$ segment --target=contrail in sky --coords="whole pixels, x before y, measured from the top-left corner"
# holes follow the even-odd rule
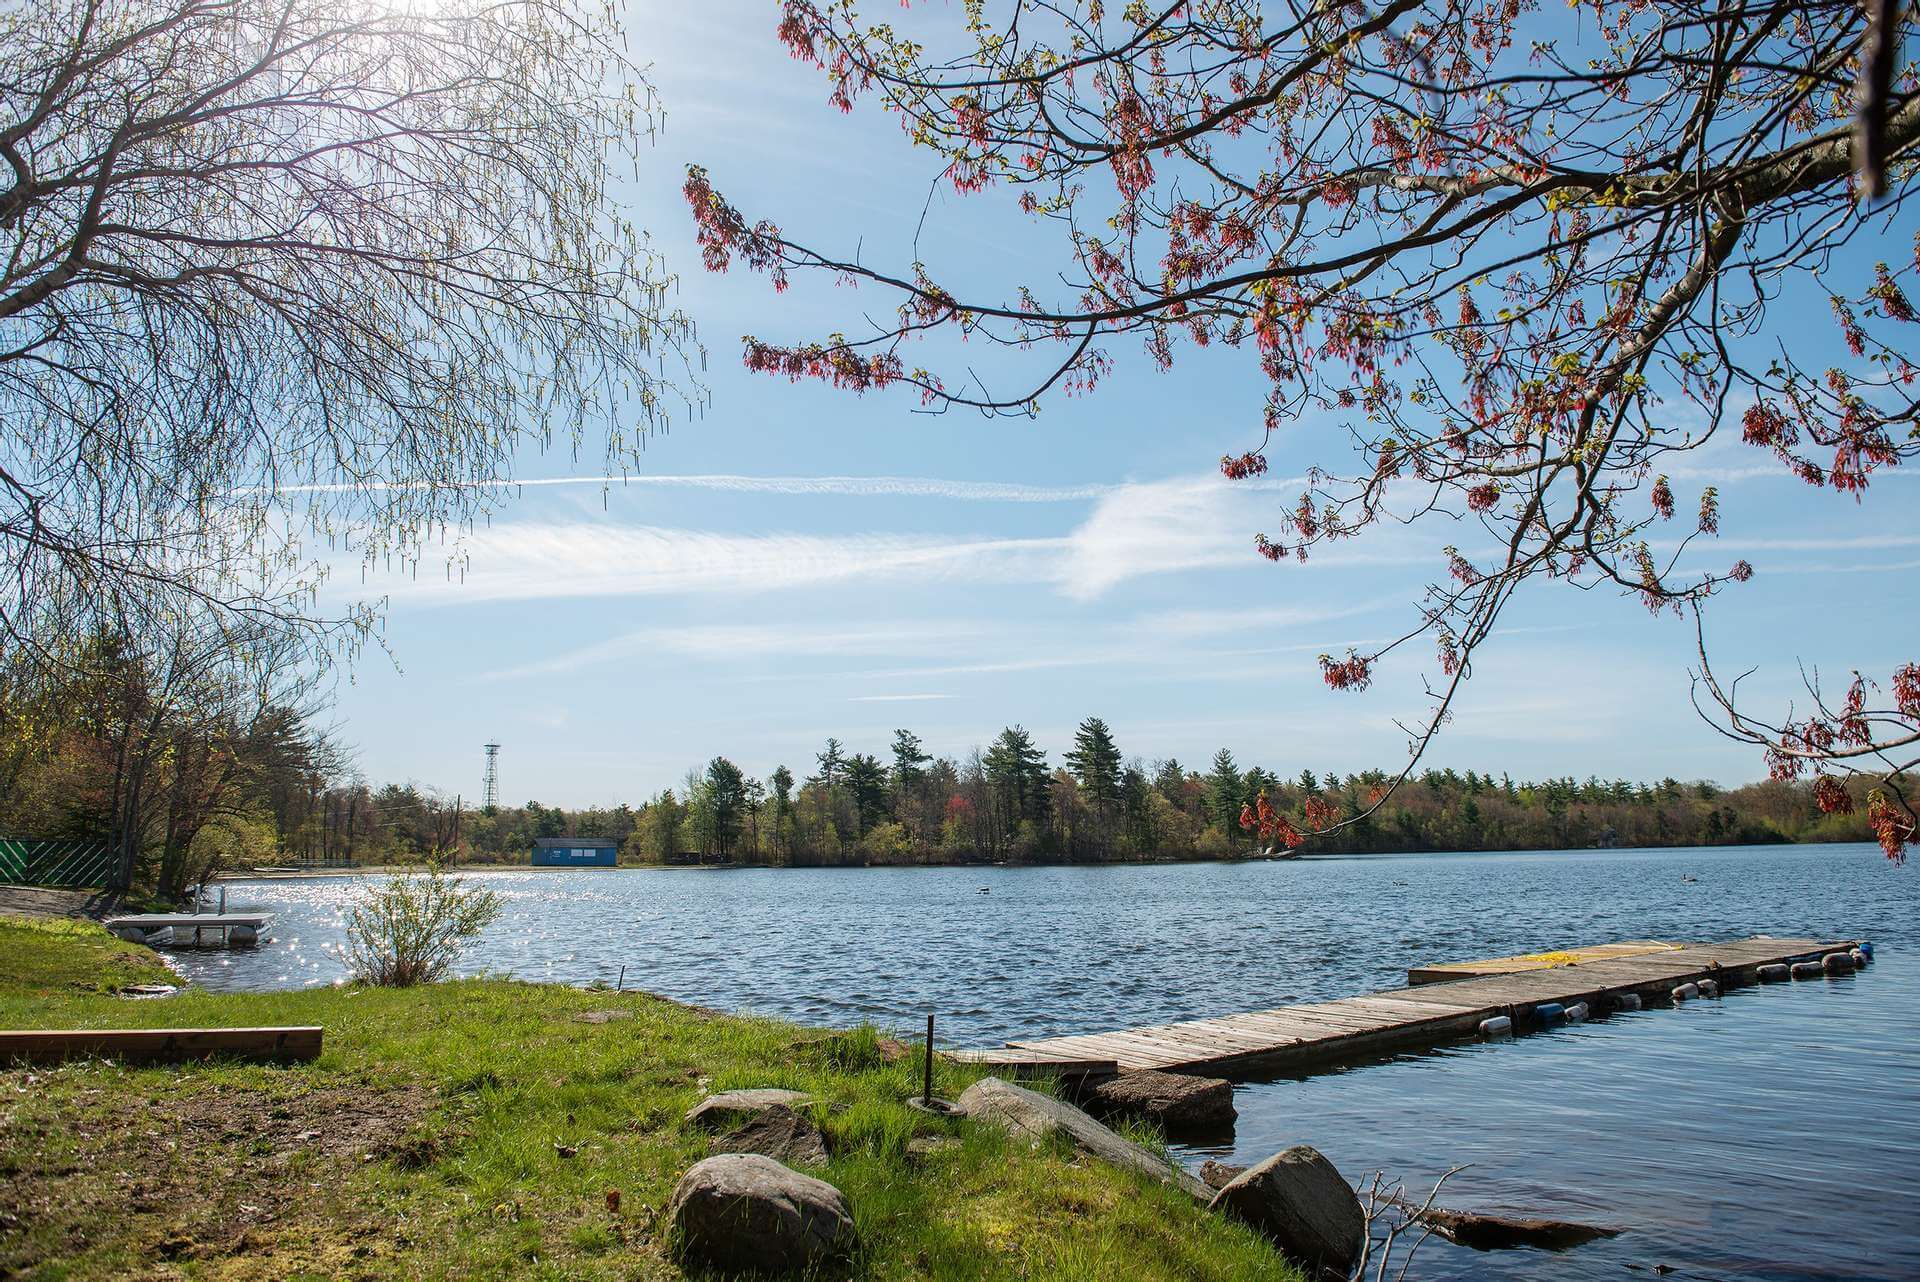
[[[966,481],[913,477],[693,475],[597,475],[523,479],[501,478],[455,483],[448,488],[501,489],[571,486],[682,488],[730,492],[803,496],[918,497],[987,502],[1050,503],[1085,501],[1100,498],[1120,488],[1114,485],[1088,485],[1053,487],[1001,482]],[[373,482],[358,485],[333,483],[279,487],[271,492],[286,495],[340,493],[368,490],[422,489],[426,485]]]

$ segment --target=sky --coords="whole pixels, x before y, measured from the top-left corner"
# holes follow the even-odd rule
[[[1304,423],[1270,451],[1272,478],[1253,485],[1222,480],[1217,460],[1259,445],[1260,384],[1249,352],[1183,350],[1166,374],[1120,349],[1117,373],[1089,397],[1054,399],[1032,420],[925,414],[909,392],[863,397],[749,373],[739,363],[739,335],[784,341],[852,330],[880,298],[807,285],[777,296],[760,276],[703,272],[680,186],[691,162],[750,217],[769,216],[796,238],[896,266],[926,255],[940,280],[1045,274],[1049,258],[997,195],[960,198],[934,185],[938,168],[876,110],[835,111],[820,73],[787,58],[770,0],[633,0],[627,30],[665,106],[665,129],[618,191],[627,216],[649,232],[707,349],[704,404],[649,441],[637,477],[608,485],[599,452],[522,454],[512,474],[526,483],[462,543],[460,572],[431,560],[408,575],[340,566],[329,591],[386,597],[382,639],[339,685],[331,719],[370,781],[410,781],[471,800],[479,794],[485,742],[500,742],[501,800],[577,806],[640,802],[721,753],[761,778],[780,763],[804,776],[826,737],[883,756],[897,726],[956,758],[1018,723],[1057,761],[1083,717],[1105,718],[1126,755],[1202,768],[1219,747],[1283,775],[1397,767],[1424,709],[1425,646],[1358,695],[1328,691],[1315,660],[1407,631],[1422,586],[1445,573],[1440,546],[1463,535],[1440,524],[1385,529],[1303,565],[1270,565],[1252,551],[1255,531],[1275,532],[1307,466],[1350,462],[1338,424]],[[1802,665],[1842,682],[1851,667],[1883,675],[1912,654],[1920,622],[1920,477],[1889,476],[1859,502],[1808,488],[1726,434],[1670,472],[1683,512],[1707,483],[1721,487],[1722,534],[1696,564],[1719,571],[1745,557],[1758,573],[1713,604],[1708,624],[1717,671],[1744,672],[1756,708],[1778,713],[1798,690]],[[1429,762],[1497,774],[1748,780],[1764,773],[1757,752],[1722,738],[1689,705],[1692,624],[1610,593],[1543,583],[1514,602]]]

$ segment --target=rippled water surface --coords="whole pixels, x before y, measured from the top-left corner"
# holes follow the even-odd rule
[[[1734,991],[1725,1000],[1632,1014],[1497,1045],[1462,1045],[1319,1076],[1240,1084],[1234,1136],[1190,1152],[1253,1162],[1290,1143],[1316,1144],[1352,1179],[1379,1168],[1418,1190],[1458,1163],[1445,1202],[1615,1223],[1627,1233],[1558,1256],[1528,1250],[1480,1254],[1429,1241],[1414,1277],[1626,1279],[1665,1263],[1680,1277],[1780,1279],[1920,1279],[1911,1185],[1920,1168],[1920,868],[1894,869],[1870,846],[1315,858],[1288,863],[1020,869],[509,871],[474,876],[502,894],[507,910],[466,968],[563,983],[624,982],[685,1000],[829,1025],[911,1026],[937,1012],[943,1041],[977,1043],[1245,1011],[1400,986],[1409,965],[1642,937],[1713,940],[1758,933],[1872,937],[1880,959],[1860,977]],[[337,980],[342,912],[361,882],[334,878],[228,884],[228,906],[276,911],[275,939],[255,953],[175,953],[193,979],[212,988],[286,988]]]

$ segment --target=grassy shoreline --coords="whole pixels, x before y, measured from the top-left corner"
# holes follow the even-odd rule
[[[1297,1279],[1263,1238],[1203,1210],[1177,1191],[1050,1146],[1031,1151],[973,1124],[923,1117],[902,1103],[918,1086],[913,1063],[888,1063],[872,1030],[835,1033],[707,1012],[654,997],[497,980],[467,980],[404,990],[352,988],[131,1000],[114,994],[131,983],[176,981],[155,955],[86,923],[0,919],[0,1027],[325,1025],[325,1054],[310,1066],[272,1067],[228,1063],[136,1069],[101,1063],[0,1071],[0,1275],[28,1278],[673,1278],[683,1276],[665,1243],[660,1212],[678,1176],[707,1150],[680,1118],[707,1091],[770,1084],[812,1092],[834,1156],[822,1175],[847,1193],[860,1231],[860,1252],[830,1277]],[[950,1097],[979,1074],[943,1064],[938,1089]],[[909,1140],[936,1133],[959,1141],[932,1153],[909,1152]]]

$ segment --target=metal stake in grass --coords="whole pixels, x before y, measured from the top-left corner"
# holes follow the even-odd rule
[[[924,1052],[923,1073],[923,1088],[922,1105],[930,1110],[932,1106],[933,1061],[934,1015],[930,1012],[927,1017],[927,1028]]]

